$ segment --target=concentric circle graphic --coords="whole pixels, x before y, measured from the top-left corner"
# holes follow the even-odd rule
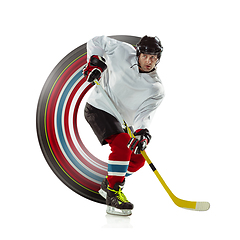
[[[74,50],[62,59],[52,71],[44,85],[39,98],[37,109],[36,122],[38,139],[41,149],[46,160],[49,165],[58,178],[71,189],[80,195],[88,199],[96,202],[105,204],[105,200],[98,193],[102,181],[107,174],[107,163],[94,156],[85,146],[81,138],[81,127],[77,126],[77,119],[79,107],[86,93],[93,87],[92,84],[88,83],[83,75],[82,71],[86,63],[87,56],[86,43]],[[141,39],[139,37],[120,35],[115,36],[110,37],[134,45]]]

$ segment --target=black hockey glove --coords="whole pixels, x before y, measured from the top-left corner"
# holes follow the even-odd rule
[[[99,80],[103,71],[106,70],[107,66],[105,63],[105,59],[102,57],[96,55],[92,55],[90,59],[88,64],[87,65],[83,70],[83,73],[85,77],[86,77],[88,82],[92,82],[96,79],[98,79]]]
[[[151,139],[151,136],[148,130],[149,129],[140,129],[134,132],[134,134],[135,138],[131,138],[127,145],[130,150],[133,151],[134,154],[141,154],[141,151],[144,151],[149,143]]]

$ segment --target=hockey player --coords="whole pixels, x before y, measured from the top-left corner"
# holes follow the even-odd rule
[[[109,144],[111,148],[108,163],[108,175],[102,183],[99,193],[106,198],[107,212],[113,214],[130,215],[134,205],[128,201],[122,190],[125,180],[125,176],[129,176],[143,167],[145,160],[141,154],[151,140],[151,136],[148,129],[151,121],[156,110],[160,104],[164,96],[164,89],[156,71],[156,66],[159,62],[163,48],[160,41],[157,37],[144,36],[138,43],[135,49],[132,45],[104,36],[92,38],[87,44],[87,59],[88,63],[83,72],[89,82],[93,82],[94,79],[101,79],[101,84],[113,102],[122,117],[134,131],[135,138],[131,138],[123,128],[102,94],[95,87],[86,103],[84,113],[85,117],[102,145]]]

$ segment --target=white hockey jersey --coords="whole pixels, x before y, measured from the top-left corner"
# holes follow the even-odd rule
[[[134,130],[148,128],[155,112],[157,108],[160,104],[164,96],[164,89],[160,79],[155,70],[149,73],[139,73],[138,61],[135,48],[131,45],[105,36],[101,36],[91,39],[87,44],[87,60],[93,55],[103,56],[106,60],[107,68],[102,75],[100,83],[113,101],[122,118],[127,122],[128,126],[132,126]],[[107,112],[116,117],[103,96],[95,86],[90,96],[87,101],[90,105]]]

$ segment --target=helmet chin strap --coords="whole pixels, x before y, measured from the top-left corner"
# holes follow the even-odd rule
[[[139,57],[135,57],[137,58],[137,63],[133,64],[130,68],[133,68],[134,66],[138,66],[140,69],[141,67],[139,63]]]
[[[129,68],[133,68],[134,66],[138,66],[140,71],[140,72],[145,73],[149,73],[155,70],[156,68],[156,64],[155,66],[152,70],[148,71],[140,70],[142,69],[139,63],[137,65],[137,63],[133,65]]]

